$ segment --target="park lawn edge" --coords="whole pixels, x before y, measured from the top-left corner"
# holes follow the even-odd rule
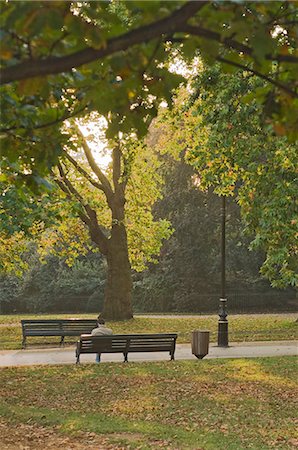
[[[291,314],[272,315],[248,315],[244,316],[236,315],[229,316],[229,342],[236,342],[272,341],[282,340],[293,340],[297,339],[298,324],[295,320],[295,315]],[[200,329],[210,329],[210,342],[216,342],[217,338],[217,333],[218,315],[211,316],[182,317],[168,318],[136,317],[128,321],[118,322],[107,322],[107,325],[113,329],[114,334],[153,333],[178,333],[177,343],[190,343],[192,331]],[[0,316],[0,350],[14,350],[21,349],[22,337],[22,333],[20,321],[23,318],[78,318],[94,318],[94,315],[59,315],[36,315]],[[56,347],[59,345],[60,338],[54,338],[43,337],[39,338],[27,338],[28,347],[33,348],[42,345],[50,345]],[[78,338],[66,338],[64,343],[73,345]],[[16,320],[20,322],[12,322]]]

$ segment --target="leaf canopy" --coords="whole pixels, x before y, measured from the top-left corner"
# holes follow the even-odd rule
[[[182,77],[168,70],[174,51],[179,51],[188,62],[199,55],[205,64],[212,65],[219,60],[221,64],[221,70],[230,72],[244,66],[251,73],[268,81],[268,91],[253,93],[278,134],[287,135],[292,142],[297,135],[297,61],[296,42],[297,8],[295,2],[256,2],[234,1],[224,2],[114,1],[108,2],[21,1],[17,2],[1,2],[1,38],[0,61],[2,114],[1,123],[1,153],[11,162],[20,157],[26,165],[26,171],[38,171],[41,176],[55,163],[64,146],[57,129],[66,118],[96,111],[109,119],[108,137],[114,136],[120,131],[125,133],[133,130],[143,136],[162,99],[171,102],[171,90],[182,82]]]

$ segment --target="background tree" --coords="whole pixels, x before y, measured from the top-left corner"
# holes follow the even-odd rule
[[[183,152],[179,153],[179,147],[175,159],[170,153],[162,154],[160,170],[165,180],[162,199],[155,204],[154,211],[156,217],[166,217],[172,224],[175,233],[164,243],[159,259],[158,265],[151,266],[136,278],[134,295],[137,309],[144,311],[171,311],[190,312],[217,311],[221,276],[220,259],[221,211],[221,198],[210,189],[206,192],[200,189],[199,178],[195,168],[185,162]],[[240,208],[232,197],[227,202],[227,268],[227,289],[229,300],[229,309],[233,311],[258,310],[267,307],[278,308],[277,298],[292,299],[294,294],[289,291],[284,293],[270,288],[269,283],[261,279],[259,272],[265,256],[262,251],[248,251],[248,245],[253,236],[245,234],[244,227],[240,217]],[[151,127],[148,143],[152,152],[157,151],[160,141],[164,136],[167,141],[166,125],[162,122],[159,127]]]
[[[112,160],[108,169],[103,170],[95,159],[86,139],[77,125],[73,124],[68,131],[68,145],[64,146],[63,155],[58,162],[57,169],[52,171],[51,184],[56,183],[61,190],[61,196],[52,188],[52,192],[46,200],[49,205],[49,214],[57,205],[61,211],[59,218],[60,224],[50,228],[46,228],[46,222],[41,220],[30,227],[30,232],[38,243],[40,255],[46,257],[50,254],[65,256],[65,262],[70,265],[81,255],[85,254],[93,248],[88,243],[90,239],[93,244],[105,258],[107,263],[107,272],[103,313],[107,319],[128,319],[132,317],[132,297],[131,262],[135,270],[144,270],[148,261],[154,261],[160,250],[162,241],[171,234],[169,222],[162,220],[154,221],[151,210],[153,204],[160,195],[161,178],[157,171],[158,161],[135,136],[123,136],[117,141],[112,142]],[[14,257],[6,251],[9,258],[4,258],[3,263],[11,267],[19,262],[20,268],[26,268],[25,263],[20,256]],[[5,205],[7,214],[9,205],[15,210],[18,203],[16,198],[13,205],[7,199]],[[37,219],[33,213],[26,220]],[[26,249],[26,237],[22,235],[22,240]],[[45,207],[42,212],[46,217],[47,211]],[[77,222],[81,219],[81,225]],[[14,239],[13,234],[10,241]]]
[[[243,72],[233,76],[220,74],[220,68],[216,67],[201,72],[195,79],[192,93],[180,92],[177,99],[177,107],[168,117],[168,133],[163,134],[162,146],[186,152],[186,157],[198,173],[198,182],[203,190],[212,186],[219,195],[235,195],[240,206],[247,229],[255,236],[251,246],[265,249],[267,256],[261,271],[275,286],[283,287],[297,283],[297,265],[296,261],[297,247],[297,205],[295,201],[297,197],[297,154],[295,145],[289,144],[285,138],[277,137],[272,131],[271,126],[264,123],[264,115],[257,102],[251,101],[251,94],[259,88],[262,92],[267,89],[267,85],[250,77],[249,72]],[[165,120],[164,116],[161,120],[162,126]]]
[[[90,251],[85,255],[81,254],[73,261],[71,266],[67,264],[63,253],[59,256],[49,253],[40,258],[36,242],[31,241],[27,246],[26,255],[22,254],[23,261],[29,263],[17,277],[14,273],[0,272],[0,311],[5,314],[16,312],[37,313],[97,313],[102,310],[104,298],[104,286],[106,279],[106,270],[104,258],[97,252]]]
[[[137,266],[138,272],[132,270],[133,288],[133,310],[140,312],[217,312],[220,275],[220,198],[211,192],[204,193],[196,185],[197,173],[186,161],[173,159],[170,154],[162,156],[158,169],[165,180],[162,190],[162,198],[154,205],[154,217],[157,222],[159,218],[165,218],[172,223],[175,232],[164,244],[158,257],[158,264],[149,264],[147,269],[143,270],[145,254],[139,254],[142,238],[146,241],[148,237],[140,228],[139,221],[143,224],[142,214],[138,213],[136,230],[132,232],[133,223],[129,224],[130,212],[127,217],[129,249],[133,268]],[[37,231],[39,240],[28,241],[28,233],[14,240],[16,246],[5,246],[5,253],[1,253],[0,260],[14,270],[19,269],[21,273],[17,277],[11,272],[2,270],[0,274],[0,305],[2,313],[21,312],[35,313],[48,312],[81,313],[102,311],[107,270],[105,259],[91,244],[87,231],[76,218],[74,210],[71,218],[66,216],[59,226]],[[245,236],[240,218],[240,208],[231,197],[227,202],[227,290],[230,312],[266,312],[295,310],[295,292],[290,290],[282,291],[270,288],[269,283],[261,279],[258,271],[264,260],[264,252],[247,250],[250,236]],[[140,198],[135,185],[133,198]],[[22,266],[15,259],[21,256]],[[62,210],[70,209],[68,204]],[[149,156],[154,150],[150,147]],[[131,203],[128,197],[127,206]]]

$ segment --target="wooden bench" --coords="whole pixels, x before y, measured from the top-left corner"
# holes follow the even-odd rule
[[[80,355],[83,353],[123,353],[124,358],[124,362],[128,362],[128,353],[143,352],[159,352],[164,351],[169,352],[172,361],[174,360],[174,356],[176,344],[177,334],[144,334],[122,335],[94,336],[83,334],[77,343],[76,354],[76,363],[80,363]]]
[[[85,333],[91,333],[92,329],[97,328],[97,323],[96,319],[47,319],[43,320],[37,319],[29,319],[25,320],[21,320],[23,339],[22,343],[22,347],[25,348],[26,346],[26,337],[49,336],[57,336],[61,337],[60,344],[61,346],[64,342],[65,336],[79,336]]]

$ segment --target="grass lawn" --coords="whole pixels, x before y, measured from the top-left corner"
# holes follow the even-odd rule
[[[147,363],[107,363],[77,366],[40,366],[5,368],[0,370],[0,430],[2,437],[1,448],[64,449],[68,448],[85,450],[94,449],[196,449],[233,450],[250,449],[297,449],[298,440],[295,434],[295,414],[297,410],[297,366],[295,357],[275,357],[271,358],[237,359]]]
[[[297,338],[298,323],[296,323],[294,314],[266,314],[262,315],[229,315],[229,340],[237,342],[268,340],[291,340]],[[148,317],[144,318],[136,316],[134,319],[123,322],[108,322],[107,326],[112,328],[115,333],[153,333],[174,332],[178,332],[178,343],[189,343],[191,338],[191,331],[198,329],[206,329],[211,331],[210,340],[215,342],[217,338],[217,331],[218,315],[209,316],[199,316],[191,318],[181,316],[180,318],[156,318]],[[89,318],[95,318],[96,314],[64,315],[0,315],[0,349],[20,349],[22,340],[20,320],[27,318],[68,318],[72,317]],[[46,338],[28,338],[28,344],[51,342],[56,346],[59,342],[59,338]],[[66,342],[75,341],[70,338],[66,338]]]

